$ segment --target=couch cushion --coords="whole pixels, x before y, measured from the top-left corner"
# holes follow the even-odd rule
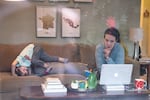
[[[15,44],[17,45],[13,44],[15,45],[9,44],[11,45],[5,44],[0,44],[0,72],[4,71],[9,72],[10,72],[11,68],[11,64],[13,61],[22,50],[27,44],[17,44],[19,45]]]
[[[66,44],[62,45],[52,44],[47,44],[41,43],[43,44],[39,44],[42,48],[43,46],[43,48],[49,55],[56,56],[64,57],[69,59],[69,61],[78,62],[80,61],[79,48],[80,47],[76,44]]]
[[[87,66],[89,65],[83,63],[75,62],[70,62],[66,64],[65,65],[65,70],[66,68],[65,73],[68,74],[77,74],[84,75],[84,71],[89,69],[88,68]]]
[[[52,74],[77,74],[84,75],[84,70],[88,70],[87,65],[87,64],[76,62],[61,63],[59,62],[51,62],[48,64],[50,68],[52,68],[51,72],[49,73]],[[40,75],[43,76],[45,72],[45,68],[39,67],[34,67],[34,69],[35,73]]]
[[[80,47],[80,55],[81,63],[85,63],[89,65],[90,66],[95,66],[96,65],[95,58],[95,45],[92,46],[88,45],[81,44]]]
[[[0,72],[0,92],[5,92],[15,90],[25,86],[36,86],[40,85],[43,81],[43,78],[33,75],[29,76],[21,76],[15,77],[17,76],[12,76],[10,72]]]

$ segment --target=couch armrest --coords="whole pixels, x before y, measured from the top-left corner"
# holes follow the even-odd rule
[[[134,82],[134,78],[135,79],[140,77],[140,63],[136,60],[135,60],[130,57],[125,57],[125,63],[128,64],[133,64],[133,70],[131,82]]]

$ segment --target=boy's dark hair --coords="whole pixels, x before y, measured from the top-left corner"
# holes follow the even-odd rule
[[[29,70],[27,68],[27,71],[28,73],[24,75],[23,74],[20,70],[19,67],[16,67],[15,72],[18,76],[25,76],[29,75]]]
[[[116,42],[120,43],[120,34],[118,30],[116,28],[112,27],[107,29],[106,29],[104,33],[104,38],[106,34],[108,34],[114,36],[116,38]]]

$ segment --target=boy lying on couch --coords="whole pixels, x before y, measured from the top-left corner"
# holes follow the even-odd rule
[[[56,66],[50,66],[49,68],[49,64],[52,62],[56,62],[67,63],[68,61],[68,59],[66,58],[58,57],[54,56],[50,56],[39,46],[32,43],[33,44],[28,44],[21,52],[17,57],[12,63],[11,67],[12,75],[15,76],[23,76],[30,75],[31,73],[31,71],[36,74],[41,75],[43,75],[51,73],[51,71],[54,71],[56,73],[63,73],[65,70],[65,68],[61,68],[61,71],[60,68],[55,68],[55,70],[51,70],[54,69],[51,67],[58,67]],[[31,65],[33,67],[31,68]],[[34,70],[30,70],[32,69],[33,69]]]

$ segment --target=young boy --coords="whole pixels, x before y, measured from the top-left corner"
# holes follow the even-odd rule
[[[54,56],[50,56],[39,46],[34,44],[31,44],[27,45],[17,57],[12,63],[12,75],[15,76],[23,76],[30,75],[31,73],[31,66],[33,67],[33,71],[34,73],[40,75],[38,74],[42,75],[50,73],[51,69],[52,71],[52,66],[50,69],[49,67],[49,63],[52,62],[60,62],[64,63],[68,62],[68,59]]]

